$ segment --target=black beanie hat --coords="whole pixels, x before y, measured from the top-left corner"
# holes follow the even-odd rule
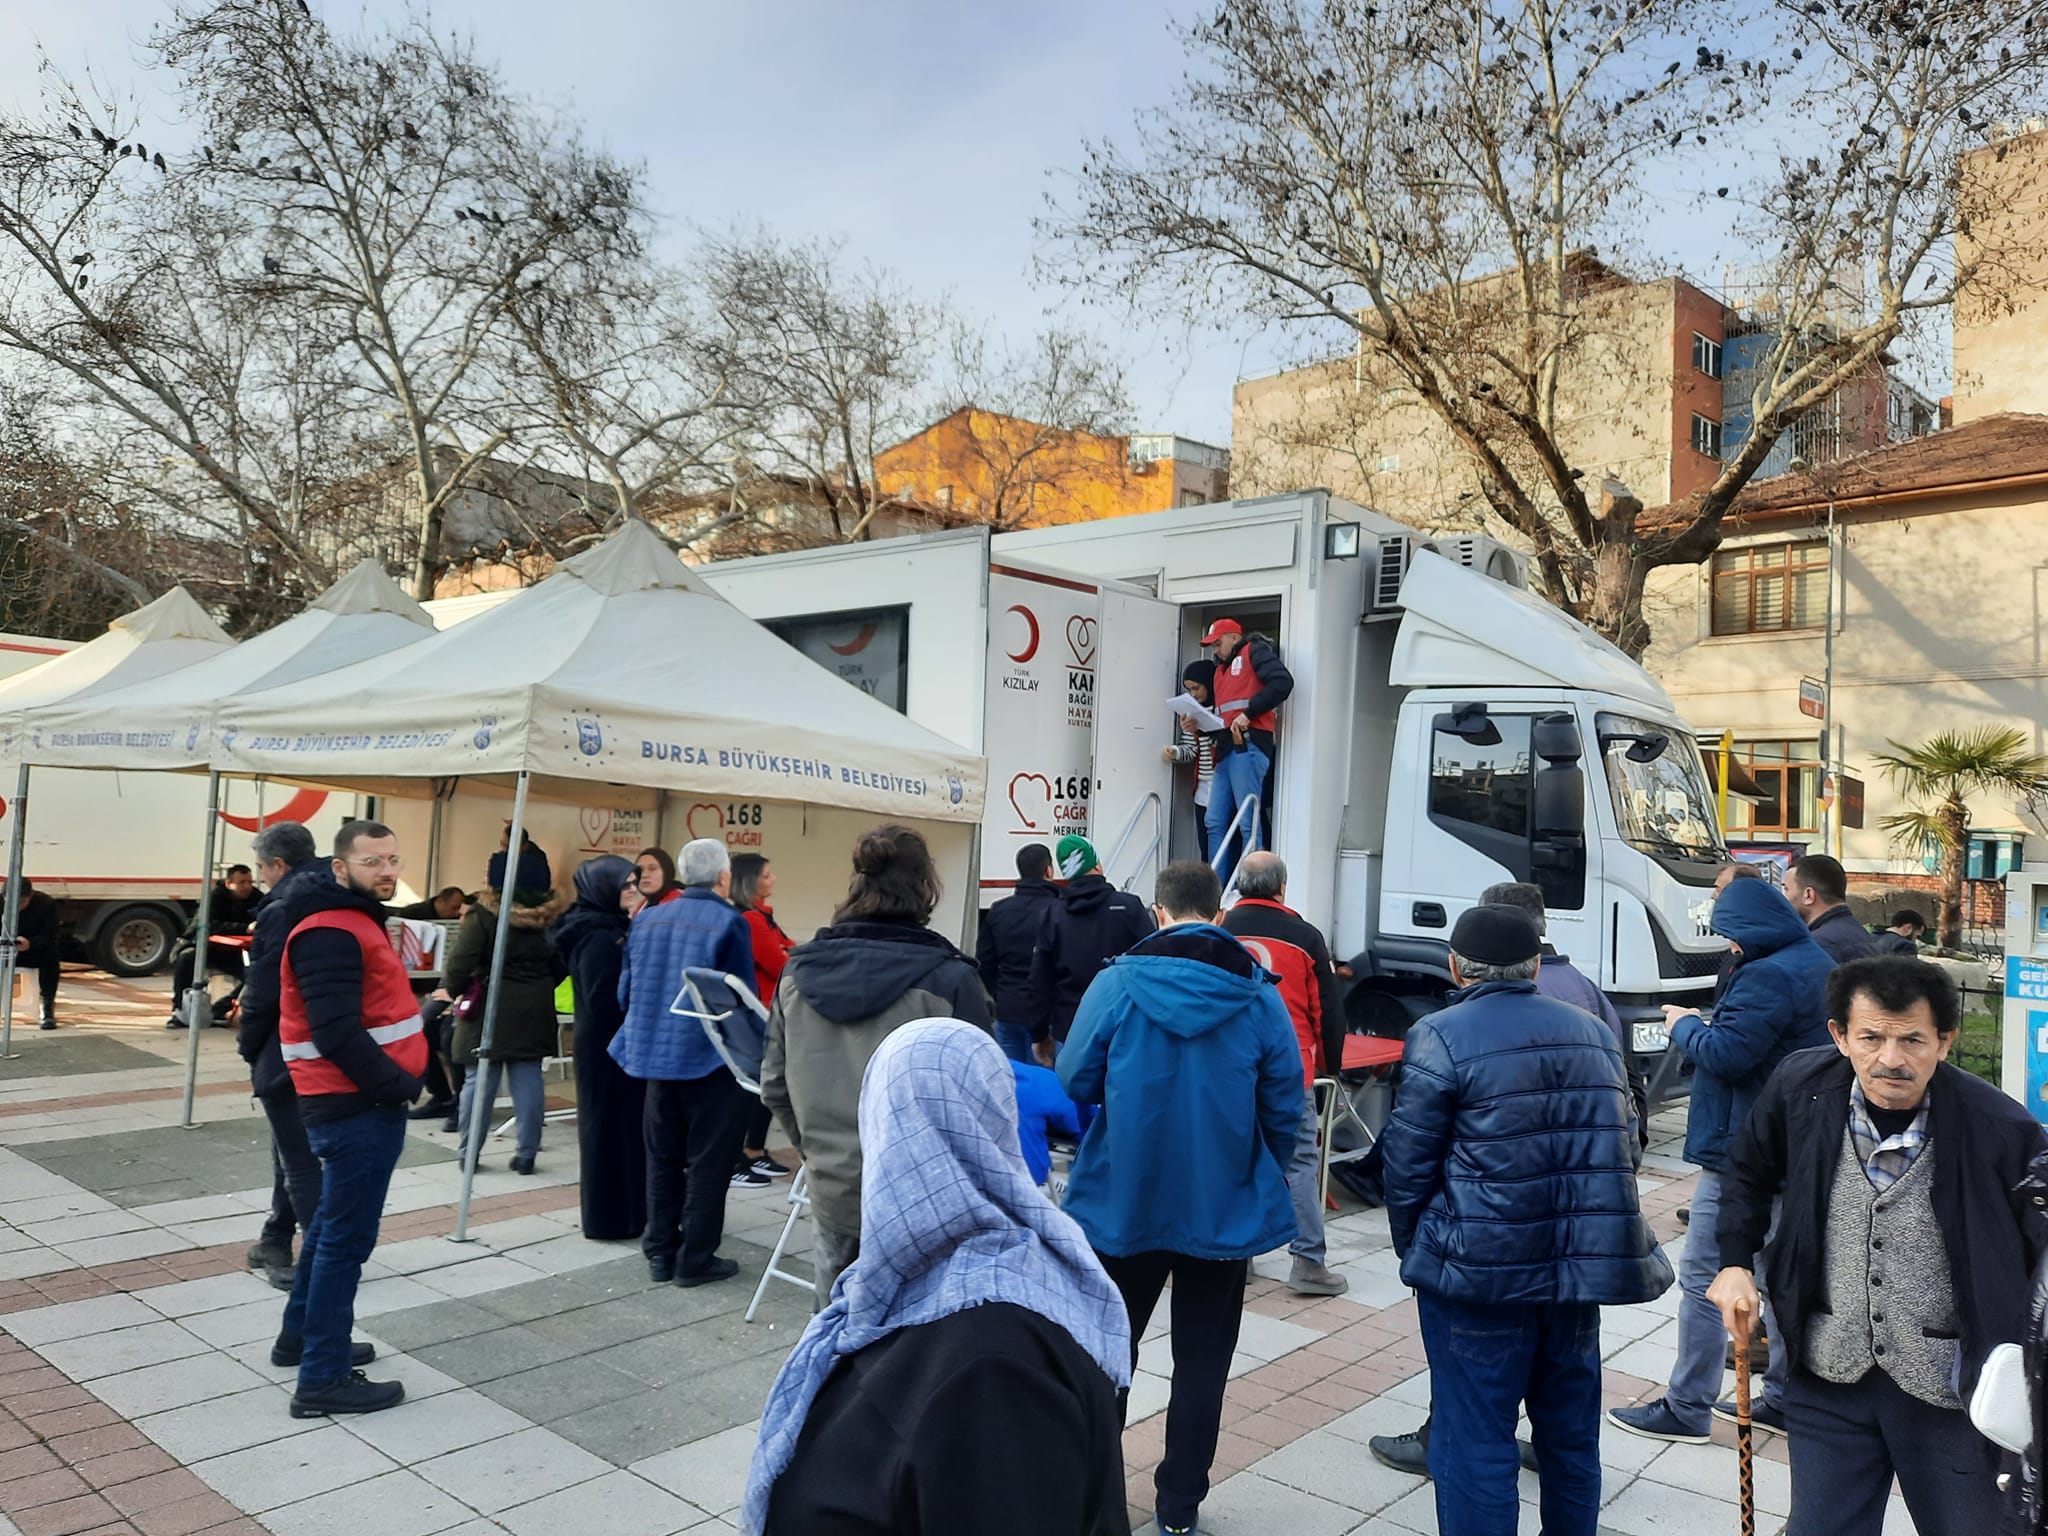
[[[1507,966],[1520,964],[1537,957],[1543,944],[1532,919],[1519,908],[1482,905],[1469,909],[1458,918],[1451,935],[1450,948],[1454,953],[1466,959],[1488,965]]]

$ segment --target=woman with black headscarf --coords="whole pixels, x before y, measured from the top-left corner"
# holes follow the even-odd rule
[[[624,1020],[617,994],[631,903],[638,905],[637,869],[623,857],[605,855],[585,861],[574,873],[576,900],[548,934],[570,969],[575,997],[574,1059],[577,1082],[583,1236],[593,1240],[629,1240],[640,1236],[646,1224],[643,1125],[644,1083],[625,1074],[609,1056],[608,1045]]]
[[[1167,762],[1194,768],[1193,796],[1198,842],[1204,862],[1212,859],[1207,816],[1215,764],[1214,733],[1202,731],[1188,716],[1179,716],[1176,722],[1175,744],[1163,750],[1162,755]],[[1182,687],[1187,695],[1203,707],[1212,707],[1216,663],[1206,658],[1189,662],[1183,670]]]

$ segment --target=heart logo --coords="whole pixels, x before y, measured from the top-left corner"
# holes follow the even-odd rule
[[[1042,793],[1037,797],[1027,796],[1035,808],[1049,818],[1052,795],[1052,786],[1049,778],[1042,774],[1028,773],[1014,776],[1009,784],[1008,795],[1019,822],[1024,829],[1035,832],[1042,830],[1042,825],[1019,799],[1019,789],[1021,785],[1035,784]]]
[[[686,829],[691,839],[718,836],[722,836],[725,824],[723,808],[716,803],[699,803],[691,806],[686,816]]]
[[[1066,627],[1068,641],[1077,665],[1084,667],[1090,666],[1095,656],[1096,642],[1096,621],[1092,616],[1076,614],[1070,617]]]
[[[600,808],[584,808],[579,813],[579,823],[584,839],[583,848],[594,851],[603,849],[613,821],[613,812]]]

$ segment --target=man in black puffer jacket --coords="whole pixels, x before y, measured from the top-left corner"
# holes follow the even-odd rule
[[[1052,851],[1041,843],[1026,843],[1016,854],[1018,878],[1014,894],[996,902],[981,916],[975,959],[982,983],[994,1003],[996,1042],[1013,1061],[1031,1062],[1031,1009],[1029,985],[1038,932],[1048,912],[1058,905],[1059,893],[1048,877],[1053,863]]]
[[[251,1069],[253,1091],[262,1104],[272,1130],[274,1179],[271,1212],[247,1257],[250,1268],[264,1271],[272,1286],[289,1291],[293,1281],[293,1240],[317,1208],[321,1187],[321,1167],[309,1145],[278,1039],[281,960],[292,923],[286,912],[293,892],[307,884],[335,884],[332,861],[319,855],[311,832],[300,823],[278,822],[260,831],[251,844],[267,894],[255,913],[241,999],[237,1048]]]
[[[1407,1037],[1400,1090],[1384,1138],[1386,1208],[1404,1282],[1416,1289],[1431,1378],[1435,1429],[1428,1445],[1440,1526],[1446,1531],[1514,1529],[1520,1459],[1513,1434],[1519,1405],[1526,1401],[1542,1469],[1542,1525],[1551,1532],[1591,1532],[1599,1513],[1601,1377],[1599,1306],[1649,1302],[1669,1288],[1674,1275],[1639,1209],[1628,1083],[1619,1045],[1601,1020],[1536,992],[1541,940],[1531,919],[1518,908],[1479,905],[1461,916],[1451,934],[1451,970],[1460,987],[1447,1007],[1414,1023]]]
[[[1071,834],[1061,839],[1056,849],[1057,871],[1065,882],[1056,905],[1048,903],[1040,923],[1026,991],[1026,1008],[1034,1053],[1041,1064],[1052,1067],[1058,1047],[1068,1035],[1084,993],[1110,962],[1155,931],[1156,924],[1140,897],[1116,890],[1105,876],[1093,845],[1085,838]]]

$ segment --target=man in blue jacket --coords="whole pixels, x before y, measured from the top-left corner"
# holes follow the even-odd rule
[[[1669,1288],[1673,1274],[1639,1209],[1632,1117],[1621,1051],[1605,1025],[1582,1009],[1537,995],[1541,937],[1520,909],[1479,905],[1462,914],[1451,934],[1450,967],[1458,987],[1447,1007],[1416,1022],[1406,1038],[1401,1088],[1383,1141],[1388,1216],[1403,1280],[1415,1288],[1431,1375],[1434,1425],[1428,1449],[1441,1530],[1461,1536],[1512,1536],[1518,1521],[1516,1418],[1525,1401],[1541,1469],[1542,1527],[1549,1536],[1594,1536],[1600,1505],[1600,1305],[1645,1303]]]
[[[1248,1261],[1291,1240],[1296,1230],[1284,1171],[1296,1145],[1303,1109],[1302,1067],[1292,1024],[1274,980],[1216,920],[1222,897],[1218,876],[1206,862],[1171,863],[1157,878],[1154,914],[1162,928],[1107,965],[1084,995],[1057,1065],[1061,1082],[1076,1101],[1104,1106],[1087,1132],[1071,1173],[1064,1209],[1082,1228],[1122,1295],[1130,1318],[1133,1357],[1165,1284],[1171,1278],[1173,1378],[1164,1456],[1155,1475],[1157,1518],[1163,1534],[1194,1531],[1215,1451],[1227,1374],[1240,1327]]]
[[[625,1017],[608,1050],[625,1074],[646,1081],[644,1128],[648,1153],[647,1224],[643,1245],[653,1280],[690,1288],[736,1275],[738,1262],[718,1257],[728,1188],[744,1137],[751,1097],[737,1082],[698,1021],[669,1012],[688,968],[703,968],[752,979],[753,952],[746,918],[726,900],[731,878],[728,854],[721,841],[700,838],[685,845],[678,865],[683,889],[680,899],[643,909],[630,928],[617,994]]]
[[[1733,1420],[1733,1405],[1718,1402],[1724,1369],[1724,1332],[1720,1312],[1706,1294],[1721,1266],[1716,1237],[1723,1176],[1731,1147],[1773,1070],[1789,1053],[1828,1044],[1826,985],[1834,963],[1809,933],[1806,923],[1777,889],[1764,880],[1735,880],[1716,899],[1711,926],[1737,949],[1738,961],[1708,1023],[1694,1009],[1666,1005],[1672,1041],[1695,1065],[1684,1157],[1699,1168],[1678,1277],[1685,1294],[1680,1304],[1677,1356],[1666,1396],[1641,1406],[1612,1409],[1607,1417],[1618,1427],[1646,1438],[1699,1445],[1709,1442],[1712,1416]],[[1766,1306],[1770,1354],[1763,1399],[1751,1409],[1754,1425],[1781,1434],[1788,1365],[1780,1334]]]

